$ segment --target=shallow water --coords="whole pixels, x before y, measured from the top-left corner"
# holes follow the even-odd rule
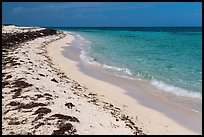
[[[192,28],[187,28],[56,28],[54,29],[69,31],[73,32],[76,38],[73,44],[78,45],[81,50],[81,59],[90,63],[101,66],[112,73],[130,78],[141,78],[150,80],[151,84],[165,91],[174,93],[174,94],[201,98],[202,88],[202,28]]]

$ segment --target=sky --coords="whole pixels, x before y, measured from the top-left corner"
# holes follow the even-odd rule
[[[184,26],[202,26],[202,2],[2,2],[2,24],[15,24],[19,26],[28,26],[51,27],[149,27]]]

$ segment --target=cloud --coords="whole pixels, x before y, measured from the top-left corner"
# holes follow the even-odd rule
[[[22,12],[24,8],[22,7],[18,7],[16,8],[15,8],[11,11],[14,13]]]
[[[121,10],[125,10],[136,9],[140,10],[141,9],[145,9],[153,7],[156,4],[152,3],[139,3],[131,2],[133,3],[127,2],[89,2],[57,2],[59,3],[54,2],[44,3],[42,1],[42,5],[37,7],[29,8],[25,8],[19,7],[14,9],[13,12],[16,13],[22,10],[29,12],[32,11],[38,12],[39,11],[56,11],[70,10],[70,11],[79,13],[80,12],[101,12]]]
[[[125,10],[130,10],[132,9],[137,10],[150,8],[154,6],[156,4],[150,3],[140,3],[120,2],[111,3],[105,2],[107,3],[102,3],[95,5],[96,4],[85,5],[87,6],[83,5],[73,5],[68,8],[73,8],[73,10],[80,12],[106,12],[110,11]]]
[[[107,16],[96,13],[97,14],[92,14],[88,15],[88,16],[81,13],[77,13],[76,15],[73,15],[73,18],[80,19],[91,19],[89,20],[94,19],[107,19]]]
[[[48,8],[63,9],[67,9],[82,8],[91,8],[103,5],[105,3],[103,2],[63,2],[59,3],[53,3],[55,4],[51,3],[47,5],[42,6],[45,8],[50,7]]]
[[[30,5],[25,5],[20,7],[13,8],[12,12],[15,14],[25,14],[25,16],[27,16],[40,15],[41,17],[45,16],[47,17],[51,17],[59,19],[73,18],[74,19],[80,19],[84,20],[89,19],[106,20],[110,18],[109,13],[110,12],[124,11],[131,10],[137,10],[150,8],[155,6],[155,4],[153,3],[142,3],[136,2],[138,3],[131,2],[133,3],[127,2],[77,2],[41,2],[43,3],[32,4],[32,6]],[[127,16],[126,18],[124,14],[122,18],[121,16],[121,19],[127,20]]]

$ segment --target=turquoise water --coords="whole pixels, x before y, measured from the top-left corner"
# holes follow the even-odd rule
[[[54,29],[69,31],[73,32],[75,35],[81,42],[80,46],[87,45],[91,48],[86,48],[84,52],[88,56],[98,63],[103,64],[103,68],[110,69],[117,71],[121,71],[121,76],[123,72],[130,77],[137,77],[150,80],[151,84],[155,86],[160,89],[171,92],[174,92],[175,94],[192,96],[196,97],[200,97],[202,92],[202,28],[187,28],[56,28]]]

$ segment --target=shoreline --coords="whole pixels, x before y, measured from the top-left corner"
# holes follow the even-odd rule
[[[104,71],[111,74],[119,77],[123,77],[129,79],[136,80],[141,80],[147,82],[157,88],[158,90],[163,91],[174,94],[174,95],[179,96],[193,98],[202,100],[202,95],[200,92],[188,90],[181,87],[176,86],[171,84],[166,84],[168,83],[161,81],[163,80],[155,79],[146,79],[146,78],[135,75],[131,70],[125,67],[120,67],[112,65],[108,65],[104,62],[97,62],[99,61],[89,55],[88,55],[87,51],[91,48],[90,45],[89,46],[90,42],[89,41],[85,39],[77,33],[75,32],[70,32],[70,34],[74,35],[75,38],[71,45],[73,45],[73,47],[76,47],[80,49],[80,59],[89,64],[95,67],[100,68],[102,67]],[[66,56],[66,52],[64,52],[64,56]],[[79,42],[77,41],[83,41],[83,43]],[[75,59],[76,61],[78,60],[76,59]],[[69,50],[68,48],[67,51]],[[88,42],[89,44],[87,44]],[[68,57],[69,59],[69,56]]]
[[[165,120],[163,121],[173,123],[170,128],[169,126],[164,133],[159,133],[161,134],[189,134],[197,134],[201,134],[201,129],[198,128],[202,125],[201,118],[202,120],[201,114],[194,113],[184,109],[180,111],[181,106],[177,106],[174,104],[170,103],[170,101],[165,101],[164,93],[162,96],[158,94],[153,93],[153,92],[149,95],[148,93],[144,93],[140,91],[145,89],[149,91],[151,89],[147,89],[146,83],[142,83],[136,85],[138,92],[136,94],[132,92],[134,88],[127,88],[131,86],[126,81],[126,88],[117,87],[121,84],[124,84],[125,80],[121,81],[117,80],[114,77],[104,73],[102,75],[100,68],[94,68],[87,65],[80,61],[79,56],[80,52],[72,46],[68,46],[66,40],[62,40],[64,41],[56,44],[60,47],[55,47],[51,46],[47,49],[50,50],[49,48],[53,48],[52,50],[56,51],[57,53],[48,52],[52,58],[55,64],[69,76],[78,81],[79,81],[95,92],[96,92],[109,98],[109,101],[113,101],[121,107],[123,107],[122,103],[118,100],[125,100],[126,106],[129,106],[133,104],[138,104],[134,107],[141,107],[141,111],[147,111],[148,114],[153,109],[154,113],[160,112],[159,113]],[[147,120],[148,116],[147,115],[143,117],[143,121],[146,121],[146,123],[142,122],[141,121],[140,126],[145,128],[149,126],[148,122],[156,123],[158,127],[159,126],[159,122],[152,120],[153,116]],[[136,108],[131,107],[125,107],[125,110],[131,113],[131,111],[138,113]],[[152,131],[148,128],[147,133],[155,134],[159,134],[157,131]],[[182,116],[181,114],[186,114],[187,111],[189,115],[185,117],[185,115],[181,119],[176,116]],[[108,88],[103,87],[107,87],[115,91],[112,93],[108,93]],[[173,124],[177,125],[179,128],[173,128]],[[174,111],[176,110],[176,114],[173,112],[172,114],[168,112]],[[69,67],[71,71],[66,71]],[[166,105],[160,105],[160,103],[164,103]],[[140,117],[144,113],[137,115]],[[166,97],[170,97],[167,93]],[[115,95],[118,99],[114,99]],[[68,44],[72,43],[69,40]],[[184,129],[184,124],[187,124]],[[177,132],[172,130],[177,129]],[[65,52],[70,51],[69,54]],[[191,132],[190,129],[195,130]],[[63,63],[64,67],[61,62],[67,62]],[[158,130],[161,129],[161,127],[159,127]],[[192,121],[194,124],[191,125]],[[106,77],[108,77],[108,82]],[[116,94],[121,94],[117,96]],[[150,103],[154,103],[153,105]],[[185,121],[188,120],[189,122]],[[190,128],[188,129],[185,128]]]
[[[150,108],[154,106],[158,107],[155,102],[161,103],[166,98],[157,94],[151,94],[142,91],[149,90],[145,84],[136,82],[137,94],[130,94],[135,87],[125,79],[119,79],[103,72],[100,68],[96,68],[80,61],[78,56],[80,52],[70,45],[74,37],[66,32],[43,28],[27,27],[4,26],[2,30],[2,44],[3,50],[2,75],[2,134],[5,135],[58,135],[103,134],[107,135],[126,134],[136,135],[151,134],[203,134],[199,129],[201,125],[191,125],[199,131],[194,131],[187,128],[164,113],[158,108]],[[199,124],[201,123],[200,116],[196,118],[194,114],[188,114],[184,119],[191,124],[195,120],[200,120]],[[170,108],[170,104],[165,104],[165,107]],[[65,56],[64,51],[69,57]],[[179,115],[172,114],[174,117]],[[171,111],[176,109],[169,109]]]
[[[94,93],[87,89],[87,87],[70,78],[54,65],[48,55],[46,48],[50,46],[50,43],[61,40],[66,35],[61,32],[43,28],[42,32],[37,29],[33,28],[28,33],[24,33],[27,29],[19,27],[11,27],[7,26],[3,30],[10,34],[3,33],[2,37],[4,50],[3,49],[2,90],[2,134],[5,135],[73,135],[84,134],[82,135],[91,134],[110,134],[114,135],[119,134],[142,135],[144,134],[140,127],[138,127],[126,113],[121,109],[108,102],[101,100],[99,100],[97,94]],[[12,39],[13,36],[17,39]]]

